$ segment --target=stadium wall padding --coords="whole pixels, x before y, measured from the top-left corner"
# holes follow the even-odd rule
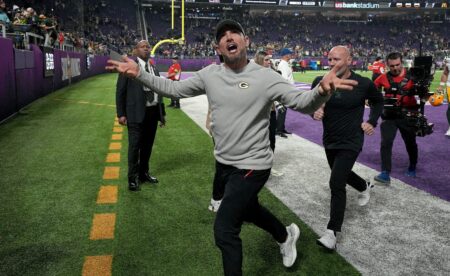
[[[15,81],[15,71],[13,46],[12,41],[8,39],[4,39],[0,38],[0,103],[0,121],[14,113],[17,109],[16,104],[16,97],[15,90],[16,92]]]
[[[105,67],[108,56],[96,56],[92,57],[91,68],[87,69],[87,58],[86,54],[71,52],[66,52],[54,49],[54,56],[55,68],[53,77],[44,77],[44,56],[42,51],[37,45],[32,45],[30,50],[24,50],[14,49],[11,39],[0,38],[0,122],[17,112],[22,108],[35,100],[48,94],[69,84],[69,80],[62,81],[61,58],[67,57],[74,58],[80,58],[80,76],[71,78],[71,82],[75,82],[92,76],[106,72]]]

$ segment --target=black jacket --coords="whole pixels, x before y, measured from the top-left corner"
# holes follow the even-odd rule
[[[135,80],[130,79],[126,77],[121,74],[119,74],[116,87],[116,101],[117,117],[125,116],[128,122],[133,123],[140,123],[144,120],[146,105],[146,101],[145,94],[143,89],[143,85],[139,82]],[[165,110],[163,102],[163,97],[158,94],[158,102],[157,106],[159,110],[159,116],[158,120],[165,124]],[[156,76],[160,76],[158,71],[154,66],[153,68],[154,72]]]

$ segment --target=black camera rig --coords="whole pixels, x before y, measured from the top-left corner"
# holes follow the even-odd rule
[[[430,95],[429,88],[433,79],[434,71],[432,57],[430,56],[419,56],[414,58],[414,66],[410,70],[408,74],[409,78],[413,83],[413,87],[407,90],[403,90],[399,87],[392,90],[393,94],[401,95],[401,97],[408,96],[418,96],[420,100],[419,107],[419,111],[414,112],[398,105],[397,97],[390,98],[388,97],[384,99],[384,108],[382,118],[387,119],[406,118],[408,125],[415,127],[417,136],[422,137],[433,133],[434,124],[428,122],[426,117],[424,114],[424,106]]]

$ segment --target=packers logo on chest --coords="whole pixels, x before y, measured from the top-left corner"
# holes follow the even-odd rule
[[[248,89],[249,88],[249,84],[246,82],[242,82],[244,81],[241,82],[238,84],[239,88],[244,89]]]

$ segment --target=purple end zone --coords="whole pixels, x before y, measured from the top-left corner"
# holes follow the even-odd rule
[[[449,126],[446,117],[447,105],[442,105],[437,107],[429,106],[425,106],[425,114],[429,122],[435,124],[433,134],[423,137],[417,137],[417,142],[419,150],[419,158],[417,168],[417,178],[412,178],[404,175],[409,163],[405,146],[399,132],[398,132],[394,143],[392,155],[392,176],[408,184],[450,202],[450,175],[449,171],[450,161],[450,139],[444,135]],[[322,123],[313,120],[310,116],[289,110],[287,115],[286,124],[286,129],[300,136],[317,144],[322,145]],[[373,136],[365,136],[365,141],[363,149],[358,159],[359,162],[378,171],[380,170],[381,159],[380,154],[380,138],[379,124]],[[368,109],[366,109],[365,118],[368,118]]]

